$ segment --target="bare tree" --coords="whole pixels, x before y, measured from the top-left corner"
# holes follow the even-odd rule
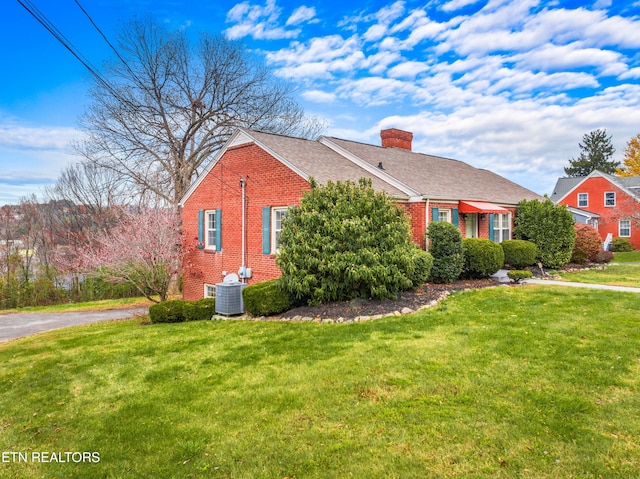
[[[144,192],[152,192],[170,204],[176,204],[201,170],[204,162],[218,150],[236,128],[241,126],[270,132],[309,137],[320,135],[325,125],[317,119],[307,117],[294,99],[291,87],[275,78],[259,59],[251,54],[243,45],[218,36],[202,34],[198,45],[193,45],[183,31],[170,32],[150,17],[134,19],[122,28],[118,43],[118,57],[106,65],[106,82],[97,82],[91,90],[92,103],[80,122],[88,137],[75,148],[87,160],[119,174],[136,185]]]

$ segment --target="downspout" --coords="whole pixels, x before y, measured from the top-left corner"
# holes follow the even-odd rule
[[[245,210],[246,205],[245,192],[246,186],[246,182],[244,178],[240,179],[240,184],[242,192],[242,199],[241,214],[242,218],[241,223],[242,236],[241,241],[241,266],[240,270],[242,271],[241,282],[244,283],[246,274],[245,255],[245,218],[246,214]]]
[[[429,240],[427,235],[429,224],[430,199],[431,198],[427,198],[426,202],[425,221],[425,250],[429,252]]]

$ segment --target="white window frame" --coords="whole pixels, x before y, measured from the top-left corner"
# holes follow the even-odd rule
[[[204,284],[204,288],[203,297],[206,298],[216,298],[216,286],[212,284],[208,284],[206,283]]]
[[[451,210],[449,209],[438,209],[438,215],[437,222],[444,222],[451,223]]]
[[[493,218],[494,223],[493,226],[493,238],[494,242],[499,243],[511,239],[511,212],[507,213],[494,213]]]
[[[618,224],[619,228],[619,237],[622,237],[627,238],[631,237],[631,221],[629,220],[619,220]],[[626,229],[627,234],[623,234],[623,222],[627,224],[626,228],[624,228],[625,231]]]
[[[589,203],[588,198],[588,193],[578,193],[577,197],[578,201],[578,206],[579,208],[588,207]]]
[[[279,252],[279,239],[282,227],[282,220],[286,215],[289,208],[288,206],[284,207],[271,207],[271,250],[273,254]],[[278,226],[278,219],[280,223]]]
[[[216,245],[216,218],[217,210],[206,210],[205,213],[205,250],[218,250],[218,245]],[[213,227],[210,226],[213,225]]]
[[[604,192],[604,206],[607,207],[615,207],[616,205],[616,192],[614,191]],[[608,204],[607,195],[613,195],[613,204]]]

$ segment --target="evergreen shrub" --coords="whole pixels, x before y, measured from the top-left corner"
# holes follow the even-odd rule
[[[488,239],[478,238],[465,238],[463,241],[463,247],[464,265],[462,274],[465,278],[476,279],[489,277],[498,271],[504,264],[504,252],[500,244],[494,242]]]
[[[563,205],[557,205],[547,198],[545,201],[533,200],[523,200],[518,204],[514,230],[515,239],[527,240],[537,244],[537,255],[536,260],[546,268],[556,269],[565,265],[570,261],[576,236],[573,217],[569,210]]]
[[[417,247],[412,240],[410,223],[405,212],[386,194],[374,191],[370,180],[361,179],[358,185],[352,182],[329,182],[323,187],[312,180],[310,190],[305,193],[298,207],[289,210],[283,222],[280,239],[280,247],[276,262],[282,273],[281,284],[296,303],[315,305],[329,302],[356,298],[395,299],[398,292],[416,288],[428,280],[430,259],[427,253]]]
[[[290,296],[283,288],[278,279],[261,282],[245,287],[242,292],[245,310],[254,316],[267,316],[281,313],[288,310],[292,307],[292,302]]]
[[[617,237],[619,238],[613,238],[612,243],[612,251],[617,252],[629,252],[634,251],[634,247],[628,238],[623,238]]]
[[[149,309],[150,319],[152,323],[173,323],[185,321],[184,308],[186,301],[182,300],[171,300],[162,302],[152,305]]]
[[[533,275],[531,271],[525,270],[508,270],[507,275],[510,279],[516,283],[519,283],[521,280],[531,278]]]
[[[505,264],[518,269],[525,267],[534,265],[536,261],[537,248],[535,244],[529,241],[521,240],[506,240],[500,243],[504,253],[504,260]]]
[[[185,321],[210,320],[215,313],[215,298],[205,298],[198,300],[185,302],[183,306],[183,316]]]
[[[462,240],[461,234],[458,228],[449,223],[443,222],[433,222],[429,224],[427,234],[429,241],[429,251],[433,258],[433,263],[430,278],[435,283],[451,283],[459,277],[462,271],[464,263]]]

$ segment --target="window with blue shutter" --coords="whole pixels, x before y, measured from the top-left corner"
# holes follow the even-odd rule
[[[262,254],[271,254],[271,206],[264,206],[262,209]]]
[[[435,207],[433,207],[432,210],[432,220],[433,222],[437,222],[439,219],[439,208]]]
[[[451,211],[451,222],[454,226],[458,227],[459,225],[459,213],[457,208],[453,208]]]
[[[198,249],[204,249],[205,239],[205,210],[199,210],[198,213]]]
[[[489,214],[488,217],[488,230],[489,238],[491,241],[495,241],[494,219],[495,215],[496,214]]]

